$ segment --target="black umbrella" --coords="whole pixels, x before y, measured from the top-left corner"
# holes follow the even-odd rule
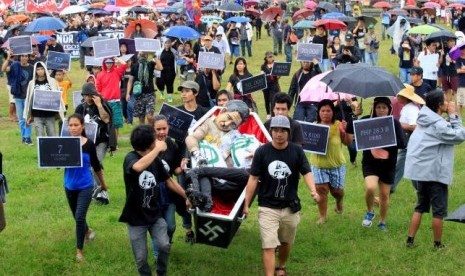
[[[89,9],[87,12],[87,14],[91,14],[95,16],[98,15],[111,15],[111,13],[102,9],[96,8],[94,9]]]
[[[109,39],[109,37],[105,36],[93,36],[91,37],[90,37],[84,41],[81,45],[83,47],[93,47],[93,41],[95,41]]]
[[[364,20],[366,26],[370,25],[371,24],[375,25],[377,22],[377,21],[374,17],[363,15],[356,17],[357,20],[362,19]]]
[[[461,206],[451,214],[443,220],[450,221],[464,223],[465,223],[465,204]]]
[[[128,12],[137,13],[148,13],[149,11],[148,9],[140,6],[136,6],[132,7],[132,8],[128,10]]]
[[[13,36],[13,31],[17,29],[20,31],[19,35],[24,35],[29,34],[28,32],[24,32],[24,30],[27,26],[20,23],[12,26],[7,29],[7,32],[4,37],[3,41],[7,41],[9,38]]]
[[[336,12],[340,11],[334,6],[334,4],[328,2],[322,1],[323,2],[319,2],[318,7],[317,5],[318,8],[326,10],[328,12]]]
[[[245,12],[245,11],[244,7],[236,3],[229,2],[222,5],[218,6],[217,10],[227,12]]]
[[[360,63],[358,64],[341,64],[334,70],[321,79],[321,81],[329,85],[332,90],[356,95],[364,98],[380,96],[394,96],[405,87],[404,86],[398,77],[383,68]]]
[[[446,41],[451,38],[456,39],[458,38],[452,33],[448,31],[442,30],[441,31],[435,32],[427,36],[425,40],[430,41],[442,42]]]

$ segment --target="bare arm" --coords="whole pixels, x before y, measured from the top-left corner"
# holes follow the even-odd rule
[[[139,173],[146,169],[155,159],[159,154],[160,152],[165,151],[167,147],[165,142],[163,141],[156,140],[154,149],[137,161],[132,167],[132,168],[135,172]]]
[[[417,125],[410,125],[405,123],[401,123],[402,128],[406,131],[411,132],[413,132],[415,130],[416,126]]]
[[[247,183],[246,190],[245,200],[243,210],[243,215],[247,216],[249,212],[249,207],[251,203],[251,201],[255,193],[256,189],[258,185],[258,176],[256,176],[250,175]]]
[[[108,188],[104,179],[103,174],[101,169],[100,171],[96,172],[96,174],[101,184],[101,186],[102,190],[106,191]]]
[[[319,202],[320,198],[316,190],[315,182],[313,176],[311,172],[309,172],[302,177],[304,177],[304,181],[310,191],[312,198],[317,202]],[[246,197],[247,199],[247,195],[246,193]]]
[[[219,90],[221,86],[221,82],[220,84],[217,74],[215,70],[212,70],[212,81],[213,89],[215,90]]]
[[[98,96],[96,95],[92,97],[94,101],[94,103],[97,107],[98,109],[99,115],[103,122],[107,124],[109,123],[111,118],[110,117],[109,113],[106,111],[102,104],[102,99]]]

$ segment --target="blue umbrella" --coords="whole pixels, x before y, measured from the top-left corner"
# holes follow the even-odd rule
[[[185,26],[172,26],[163,33],[165,36],[178,38],[181,39],[196,39],[202,37],[200,36],[202,35],[192,28]]]
[[[332,13],[327,13],[322,15],[322,19],[338,19],[342,17],[345,17],[346,15],[342,13],[338,12],[330,12]]]
[[[35,36],[31,36],[36,39],[40,42],[43,43],[51,39],[51,37],[50,36],[42,35],[33,35]]]
[[[316,28],[313,24],[314,21],[308,20],[304,20],[300,21],[292,27],[295,29],[311,29]]]
[[[240,16],[234,16],[236,17],[231,17],[225,20],[224,22],[227,23],[233,22],[240,23],[245,23],[250,21],[250,19],[246,17]]]
[[[64,29],[66,26],[64,22],[59,19],[52,17],[42,17],[33,21],[26,27],[25,31],[28,32],[37,32],[47,30],[55,30]]]

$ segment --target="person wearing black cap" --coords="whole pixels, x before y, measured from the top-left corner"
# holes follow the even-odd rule
[[[427,93],[433,89],[428,83],[423,80],[423,69],[420,67],[414,66],[410,71],[410,75],[411,83],[414,88],[416,94],[425,99]]]
[[[48,51],[51,51],[64,53],[64,49],[62,45],[61,44],[57,42],[57,36],[55,35],[51,35],[51,39],[49,41],[50,43],[45,46],[45,49],[43,55],[45,57],[47,57]]]
[[[272,118],[270,124],[272,141],[261,146],[255,151],[250,172],[250,176],[246,188],[246,192],[243,213],[246,217],[249,213],[249,208],[257,190],[259,210],[258,222],[260,227],[262,248],[262,257],[265,275],[287,275],[285,266],[293,244],[300,219],[301,204],[298,195],[299,176],[302,174],[306,185],[310,191],[314,200],[318,202],[320,198],[316,190],[315,184],[309,163],[302,148],[296,144],[288,142],[288,138],[290,131],[290,120],[285,116],[278,115]],[[275,251],[278,251],[278,263],[275,268]]]
[[[380,218],[378,226],[379,230],[386,230],[386,225],[385,221],[388,209],[390,189],[395,177],[395,172],[398,150],[406,147],[404,132],[398,120],[394,119],[394,125],[397,145],[392,146],[372,149],[363,151],[362,168],[366,188],[365,197],[367,212],[362,223],[362,227],[371,227],[375,216],[374,211],[374,200],[376,188],[379,187],[379,206]],[[365,116],[360,120],[371,118],[389,116],[392,112],[391,100],[387,97],[375,97],[371,116]]]
[[[338,64],[351,63],[351,64],[358,63],[362,60],[361,54],[359,49],[358,47],[354,45],[354,37],[351,33],[347,33],[345,38],[346,44],[340,48],[335,58]]]

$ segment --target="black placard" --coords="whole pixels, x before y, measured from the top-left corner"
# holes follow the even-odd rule
[[[120,52],[118,39],[117,38],[113,38],[111,39],[99,40],[93,41],[94,57],[96,58],[115,57],[120,56]]]
[[[38,162],[39,168],[59,168],[82,167],[82,156],[81,137],[38,137]]]
[[[17,36],[15,37],[10,37],[9,40],[9,48],[13,51],[13,55],[17,55],[30,54],[32,53],[32,41],[30,36]]]
[[[73,91],[73,108],[76,109],[78,105],[82,103],[83,101],[82,91]]]
[[[354,128],[355,141],[357,150],[364,150],[392,146],[398,145],[397,144],[395,129],[394,124],[394,120],[392,116],[384,116],[386,117],[381,117],[365,119],[361,120],[356,120],[353,122]]]
[[[273,65],[271,72],[272,75],[279,76],[289,76],[290,74],[292,63],[290,62],[274,62]]]
[[[211,52],[201,52],[203,51],[199,52],[198,63],[198,67],[200,68],[215,69],[221,70],[224,68],[225,64],[224,56],[221,54],[219,54]]]
[[[64,53],[52,51],[47,52],[46,68],[50,70],[65,70],[69,71],[70,70],[71,60],[71,55],[68,53]]]
[[[262,74],[241,80],[241,86],[243,95],[244,94],[248,94],[261,90],[266,89],[267,87],[266,75],[265,74]]]
[[[298,122],[301,124],[303,135],[303,149],[308,152],[322,155],[326,155],[328,143],[330,127],[325,125],[309,123],[300,121]]]
[[[161,48],[161,44],[159,39],[139,38],[134,38],[135,46],[136,51],[141,52],[156,52],[160,50]]]
[[[184,141],[187,136],[189,127],[190,127],[193,120],[194,120],[194,116],[175,107],[169,105],[165,103],[163,103],[161,108],[159,114],[164,115],[168,119],[168,123],[170,127],[167,135],[179,141],[185,142]]]
[[[61,103],[61,93],[60,91],[56,91],[44,90],[36,89],[34,91],[32,108],[37,110],[41,110],[58,112],[60,111]]]
[[[85,134],[87,138],[91,140],[95,145],[96,142],[96,138],[98,131],[98,124],[94,122],[85,122]],[[62,129],[60,135],[62,137],[67,137],[71,136],[68,129],[68,120],[64,120],[63,122]]]
[[[320,61],[322,60],[323,54],[323,45],[321,44],[305,43],[298,43],[297,45],[297,49],[296,60],[299,61],[311,61],[315,58],[316,58]]]

